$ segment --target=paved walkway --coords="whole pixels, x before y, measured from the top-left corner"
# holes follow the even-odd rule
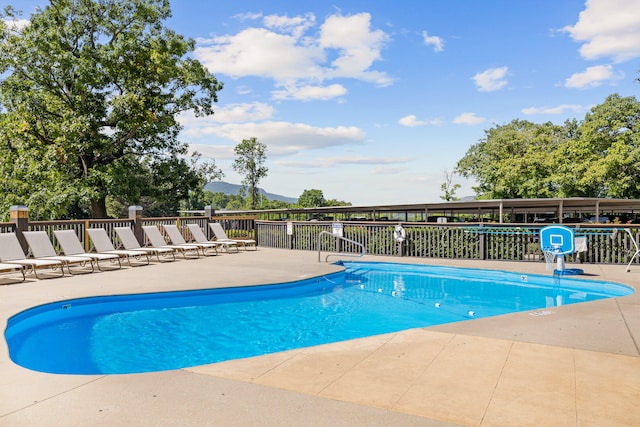
[[[527,312],[413,330],[187,369],[145,374],[97,376],[52,375],[29,371],[10,362],[5,341],[0,339],[0,426],[303,426],[516,426],[636,426],[640,417],[640,297],[637,293],[627,297],[545,309],[544,314]],[[317,254],[260,248],[257,252],[246,252],[63,278],[0,286],[0,324],[20,310],[42,303],[81,296],[145,292],[290,281],[335,271],[337,267],[317,262]],[[438,264],[545,274],[545,263],[517,263],[364,257],[369,260]],[[636,287],[640,282],[640,266],[626,273],[624,266],[594,265],[581,265],[588,278],[624,283]]]

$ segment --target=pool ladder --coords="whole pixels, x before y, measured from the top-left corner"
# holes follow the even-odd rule
[[[355,245],[361,248],[361,254],[341,253],[331,253],[327,254],[325,258],[325,262],[328,262],[329,257],[333,256],[362,257],[366,254],[366,250],[365,246],[361,243],[351,239],[346,238],[342,236],[336,235],[328,231],[321,231],[318,236],[317,242],[318,256],[318,262],[321,262],[321,236],[324,234],[331,236],[337,241],[344,241]]]

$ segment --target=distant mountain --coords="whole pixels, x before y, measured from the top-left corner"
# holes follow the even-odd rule
[[[214,182],[210,182],[205,185],[204,189],[211,192],[216,193],[223,193],[229,195],[236,195],[240,194],[241,185],[233,184],[225,182],[219,181]],[[297,203],[297,198],[288,197],[276,194],[268,193],[263,189],[259,188],[259,193],[264,195],[268,200],[275,200],[284,202],[289,203]]]

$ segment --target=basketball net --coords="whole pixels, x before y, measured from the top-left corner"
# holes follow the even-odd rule
[[[554,268],[554,261],[556,256],[556,252],[555,249],[546,249],[543,251],[544,255],[546,264],[546,269],[547,271],[555,269]]]

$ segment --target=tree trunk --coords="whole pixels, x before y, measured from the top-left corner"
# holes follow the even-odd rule
[[[91,215],[93,219],[107,218],[106,198],[104,196],[99,199],[91,202]]]

